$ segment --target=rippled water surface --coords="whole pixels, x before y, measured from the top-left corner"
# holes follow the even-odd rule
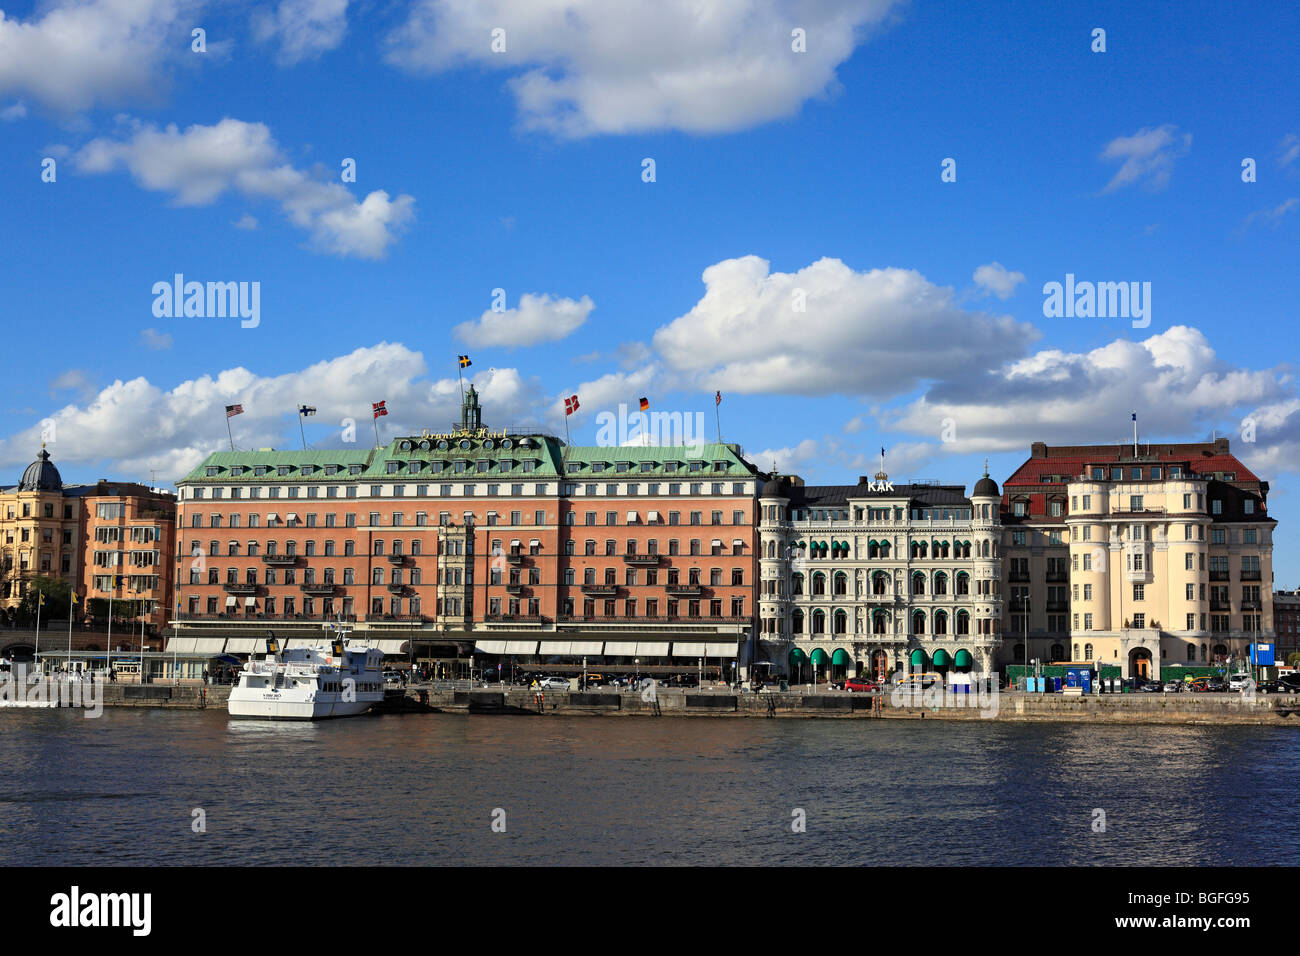
[[[230,721],[224,713],[112,709],[93,721],[71,712],[0,712],[0,829],[0,861],[12,864],[440,864],[444,863],[993,864],[1284,864],[1300,849],[1300,810],[1295,799],[1300,728],[1129,727],[982,722],[401,715],[297,725]],[[206,834],[190,830],[195,807],[206,811]],[[1106,833],[1093,832],[1094,807],[1106,812]],[[790,829],[796,807],[805,811],[806,833]],[[496,809],[504,810],[506,833],[492,832]]]

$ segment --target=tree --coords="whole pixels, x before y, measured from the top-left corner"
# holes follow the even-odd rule
[[[1300,652],[1294,652],[1287,656],[1287,665],[1294,667],[1300,667]]]
[[[37,614],[37,603],[40,595],[44,596],[45,602],[40,614],[42,622],[56,619],[67,620],[70,606],[71,585],[68,581],[55,577],[41,575],[28,578],[26,590],[16,610],[16,619],[25,626],[34,626]]]

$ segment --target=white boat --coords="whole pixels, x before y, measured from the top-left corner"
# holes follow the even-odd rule
[[[250,659],[239,672],[239,679],[228,700],[228,713],[233,717],[290,720],[310,720],[360,715],[384,699],[381,650],[353,645],[347,641],[345,629],[340,625],[333,640],[314,646],[281,651],[273,635],[267,638],[267,654],[260,660]]]

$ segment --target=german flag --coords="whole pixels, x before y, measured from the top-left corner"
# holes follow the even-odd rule
[[[650,404],[647,397],[641,397],[639,401],[639,406],[641,411],[645,411],[648,410]]]

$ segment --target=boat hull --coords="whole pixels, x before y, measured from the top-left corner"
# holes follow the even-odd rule
[[[260,693],[246,696],[237,696],[237,692],[232,692],[228,705],[228,713],[232,718],[253,719],[310,721],[362,715],[376,704],[377,700],[360,700],[348,701],[324,699],[307,700],[290,698],[283,695],[264,695]]]

